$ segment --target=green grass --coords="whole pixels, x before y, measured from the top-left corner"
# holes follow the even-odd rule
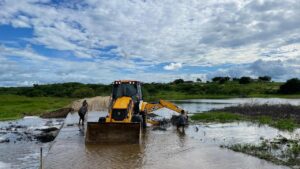
[[[65,98],[45,97],[29,97],[13,95],[0,95],[0,120],[11,120],[21,118],[25,115],[40,115],[43,113],[55,110],[61,108],[70,104],[73,99],[69,98]]]
[[[279,129],[284,130],[292,131],[300,126],[292,119],[279,119],[281,120],[274,121],[270,123],[269,124],[274,127]]]
[[[207,113],[202,113],[194,114],[191,118],[192,120],[200,122],[218,122],[225,123],[237,121],[249,121],[260,124],[265,124],[276,128],[280,130],[283,130],[292,131],[300,126],[294,121],[296,120],[290,119],[272,119],[271,117],[265,116],[258,116],[260,117],[254,116],[248,116],[239,114],[235,114],[226,112],[205,112]]]

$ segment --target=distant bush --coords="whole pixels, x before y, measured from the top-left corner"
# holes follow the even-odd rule
[[[249,77],[244,77],[246,76],[242,77],[239,79],[239,83],[242,84],[247,84],[251,83],[252,79]]]
[[[258,80],[261,81],[270,82],[271,81],[271,77],[269,76],[262,76],[258,77]]]
[[[222,77],[216,77],[212,78],[212,81],[214,82],[218,82]]]
[[[223,84],[231,79],[230,78],[230,77],[215,77],[211,80],[214,82],[220,82],[218,83]]]
[[[279,93],[286,94],[293,94],[300,93],[300,80],[298,78],[294,78],[292,79],[286,80],[288,81],[284,84],[280,86]]]
[[[194,83],[194,81],[184,81],[184,83],[190,84]]]
[[[177,79],[172,82],[175,84],[179,84],[184,83],[184,80],[182,79]]]
[[[89,88],[82,88],[75,90],[72,94],[73,97],[79,98],[90,97],[95,96],[95,91],[93,89]]]
[[[232,78],[232,81],[239,81],[241,79],[234,77],[236,78]]]
[[[27,96],[32,97],[40,97],[45,95],[45,94],[42,90],[36,89],[31,89],[33,90],[29,90],[31,91],[27,93]]]

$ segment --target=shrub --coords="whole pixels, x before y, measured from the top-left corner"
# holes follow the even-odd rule
[[[43,96],[45,95],[44,92],[38,89],[32,89],[31,91],[27,93],[27,96],[32,97],[37,97],[40,96],[38,97]]]
[[[95,93],[93,89],[89,88],[78,88],[80,89],[76,89],[72,94],[73,97],[79,98],[90,97],[95,96]]]
[[[177,79],[172,82],[175,84],[179,84],[184,83],[184,80],[182,79]]]
[[[246,76],[242,77],[239,79],[239,83],[242,84],[247,84],[251,83],[252,79],[249,77],[244,77]]]
[[[262,76],[258,77],[258,80],[262,81],[269,82],[271,81],[271,77],[269,76]]]
[[[298,78],[294,78],[292,79],[286,80],[288,81],[284,84],[280,86],[279,93],[288,94],[295,94],[300,92],[300,80]]]
[[[220,82],[218,83],[223,84],[231,79],[230,78],[230,77],[215,77],[211,80],[214,82]]]

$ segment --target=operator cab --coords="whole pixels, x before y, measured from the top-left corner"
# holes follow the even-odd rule
[[[115,81],[113,84],[112,99],[115,100],[121,97],[131,97],[134,101],[138,101],[142,100],[141,83],[142,82],[137,81],[133,81],[125,80],[127,81],[123,80],[125,81]]]

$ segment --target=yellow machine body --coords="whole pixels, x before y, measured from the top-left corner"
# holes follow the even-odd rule
[[[171,109],[177,112],[181,112],[182,110],[172,103],[167,101],[161,100],[157,103],[151,103],[143,102],[142,97],[141,83],[138,81],[132,81],[127,80],[123,81],[115,81],[113,84],[113,89],[108,112],[108,115],[99,119],[99,122],[87,122],[86,139],[86,143],[138,143],[140,139],[142,126],[146,127],[147,119],[147,114],[164,107]],[[156,123],[152,121],[148,121],[149,123],[154,124]]]
[[[112,105],[112,108],[111,108],[108,116],[105,121],[107,122],[120,123],[130,123],[131,121],[132,116],[133,112],[133,106],[132,99],[129,97],[121,97],[117,99],[116,100]],[[112,117],[114,112],[119,113],[125,112],[123,111],[127,111],[128,112],[125,118],[121,120],[117,120]]]
[[[140,142],[141,132],[141,124],[139,123],[123,123],[117,122],[119,123],[111,122],[106,123],[92,122],[88,122],[87,124],[87,128],[85,142],[89,144],[118,144],[122,143],[131,144],[137,144]]]

